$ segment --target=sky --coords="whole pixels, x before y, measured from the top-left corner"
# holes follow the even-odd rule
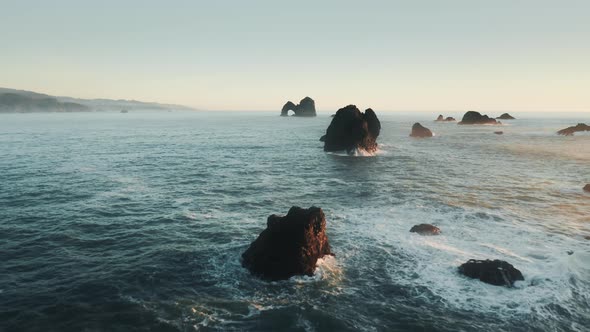
[[[207,110],[279,110],[288,99],[297,102],[307,95],[315,99],[318,110],[335,110],[348,104],[385,111],[461,111],[471,109],[483,111],[590,111],[590,0],[506,0],[308,1],[222,1],[170,1],[0,0],[0,87],[23,89],[55,95],[88,98],[131,99],[181,104]]]

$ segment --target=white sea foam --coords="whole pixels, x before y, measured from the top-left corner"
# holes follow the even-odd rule
[[[340,151],[326,152],[328,154],[337,156],[348,157],[374,157],[374,156],[387,154],[387,151],[382,150],[378,148],[375,152],[369,152],[363,149],[358,149],[358,148],[353,150],[350,154],[346,151],[344,150]]]
[[[375,241],[373,245],[377,245],[387,254],[403,254],[409,261],[403,264],[385,264],[393,283],[409,287],[424,286],[431,292],[444,299],[446,305],[463,310],[496,313],[501,312],[504,316],[537,313],[551,314],[543,308],[552,303],[568,307],[572,301],[572,289],[571,278],[589,278],[590,272],[587,263],[590,256],[586,251],[579,251],[568,257],[565,247],[574,246],[576,241],[564,236],[554,236],[549,240],[544,233],[532,229],[526,234],[515,236],[514,229],[509,223],[483,222],[474,223],[460,213],[452,215],[436,216],[426,209],[417,209],[414,204],[395,209],[369,212],[353,209],[347,217],[351,221],[359,220],[359,232],[370,232]],[[499,259],[506,260],[522,271],[526,281],[516,283],[513,289],[489,285],[460,275],[457,271],[458,266],[470,259]],[[442,229],[442,235],[429,237],[408,232],[411,226],[429,219]],[[342,262],[344,270],[352,263],[346,260]]]

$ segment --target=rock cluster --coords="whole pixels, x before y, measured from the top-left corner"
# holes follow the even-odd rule
[[[440,115],[439,115],[435,121],[440,122],[452,122],[456,121],[456,119],[452,117],[448,117],[444,118],[442,114]]]
[[[461,122],[457,123],[460,125],[481,124],[501,124],[495,120],[496,119],[491,118],[486,115],[483,115],[478,112],[474,111],[469,111],[464,114],[464,115]]]
[[[575,132],[588,131],[590,131],[590,126],[587,125],[583,123],[580,123],[575,126],[571,126],[567,128],[558,131],[557,134],[567,136],[573,136]]]

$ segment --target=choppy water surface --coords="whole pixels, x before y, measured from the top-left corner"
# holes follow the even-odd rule
[[[516,331],[547,330],[582,331],[590,327],[590,239],[590,195],[580,189],[590,181],[590,134],[559,137],[554,131],[590,119],[587,113],[571,119],[523,117],[502,127],[504,136],[493,135],[494,126],[467,126],[431,122],[437,114],[378,113],[382,123],[381,151],[373,157],[347,157],[324,153],[318,140],[331,120],[327,114],[311,119],[278,117],[278,113],[132,113],[10,114],[0,115],[0,330],[86,331],[160,330],[164,331],[221,330],[333,330]],[[265,226],[268,214],[285,214],[292,205],[322,207],[326,213],[329,238],[336,257],[322,260],[315,276],[270,283],[258,280],[240,266],[240,255]],[[457,266],[471,258],[495,258],[507,260],[522,271],[526,279],[514,289],[492,286],[457,275]],[[422,237],[408,232],[412,225],[425,222],[438,225],[444,233],[436,237]],[[408,136],[412,123],[418,119],[437,134],[433,139],[413,139]]]

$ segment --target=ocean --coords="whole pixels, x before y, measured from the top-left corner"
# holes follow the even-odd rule
[[[375,155],[351,156],[323,152],[320,140],[331,120],[328,112],[313,118],[280,117],[278,112],[137,112],[0,114],[0,331],[207,331],[230,330],[279,331],[588,331],[590,318],[590,195],[581,189],[590,179],[590,133],[578,133],[572,137],[557,136],[555,131],[590,119],[590,114],[513,113],[518,119],[501,126],[459,126],[455,123],[434,123],[437,113],[392,113],[376,111],[382,125],[379,150]],[[241,267],[240,256],[264,228],[270,214],[286,214],[291,206],[320,206],[326,214],[327,232],[335,256],[321,259],[315,274],[272,283],[260,280]],[[471,259],[504,259],[523,272],[525,279],[513,288],[493,286],[459,275],[456,267]],[[440,236],[424,237],[408,231],[413,225],[430,222],[443,230]],[[430,139],[408,138],[412,124],[418,120],[436,134]],[[443,115],[461,118],[462,112]]]

